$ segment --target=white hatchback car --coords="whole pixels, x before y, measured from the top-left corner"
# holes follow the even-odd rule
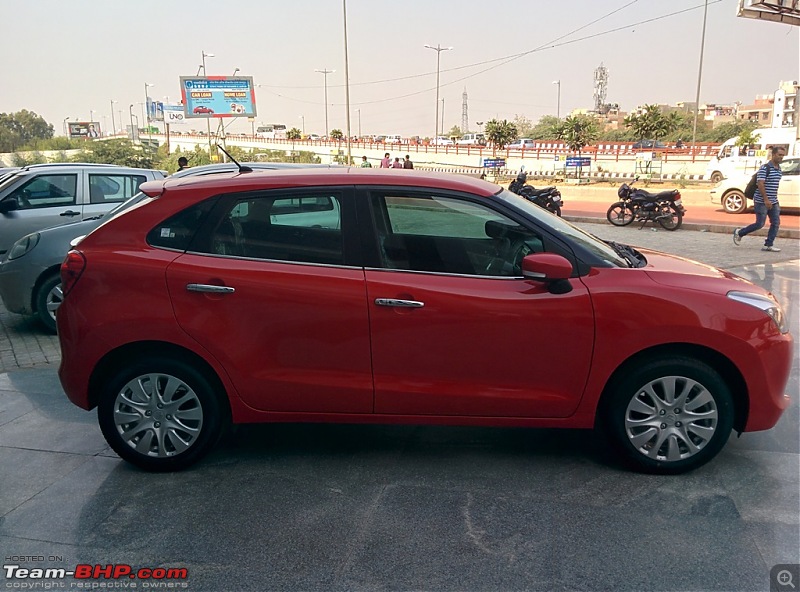
[[[721,181],[710,192],[711,203],[720,204],[726,212],[736,214],[745,212],[751,200],[744,195],[745,188],[752,177],[753,172],[736,175]],[[800,208],[800,157],[785,158],[781,164],[782,176],[779,186],[779,202],[782,208]]]

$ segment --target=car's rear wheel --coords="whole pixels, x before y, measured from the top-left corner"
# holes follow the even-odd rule
[[[225,407],[205,376],[183,361],[166,358],[146,357],[119,368],[105,384],[98,407],[98,420],[106,440],[119,456],[137,466],[150,471],[172,471],[184,469],[203,457],[218,441],[226,416]]]
[[[677,230],[682,224],[682,219],[683,215],[681,211],[677,209],[674,205],[665,203],[666,204],[659,204],[660,212],[657,218],[660,225],[665,229],[671,231]]]
[[[631,223],[634,218],[634,213],[632,209],[628,207],[625,202],[620,201],[611,205],[607,211],[607,220],[612,224],[616,226],[625,226]]]
[[[712,459],[726,443],[733,425],[734,409],[730,389],[718,374],[706,364],[687,357],[674,356],[652,361],[628,372],[614,384],[609,386],[608,397],[602,409],[602,420],[611,441],[633,467],[643,472],[663,474],[676,474],[695,469]]]
[[[725,194],[722,201],[722,205],[725,212],[732,214],[739,214],[744,212],[747,207],[747,198],[743,193],[737,190],[731,190]]]
[[[36,313],[40,322],[45,329],[54,334],[56,333],[56,312],[63,300],[63,292],[61,286],[61,279],[59,273],[55,273],[42,282],[36,293]]]

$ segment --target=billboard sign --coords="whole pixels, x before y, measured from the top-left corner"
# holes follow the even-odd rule
[[[164,105],[162,102],[153,100],[149,97],[147,97],[147,105],[146,107],[149,121],[164,121],[164,114],[163,109]]]
[[[101,130],[99,122],[90,122],[68,122],[69,137],[73,139],[78,138],[88,139],[101,137]]]
[[[212,76],[210,77],[180,77],[182,100],[185,107],[184,115],[188,118],[256,117],[256,105],[253,81],[252,77],[234,77]]]
[[[167,104],[163,104],[163,119],[164,123],[172,125],[182,125],[189,124],[184,112],[184,106],[179,104],[173,105]]]

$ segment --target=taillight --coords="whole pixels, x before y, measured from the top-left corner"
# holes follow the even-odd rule
[[[86,262],[85,256],[79,250],[70,250],[62,264],[60,270],[63,296],[67,295],[75,285],[80,277],[85,268]]]

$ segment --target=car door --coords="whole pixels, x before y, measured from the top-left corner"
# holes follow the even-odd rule
[[[52,226],[63,224],[81,219],[83,211],[78,196],[82,190],[83,179],[78,172],[59,171],[31,175],[8,193],[2,200],[15,200],[17,205],[16,209],[0,214],[0,221],[2,233],[0,240],[0,254],[4,253],[16,240],[27,234]]]
[[[800,208],[800,159],[796,158],[785,159],[781,164],[782,177],[779,186],[779,202],[782,207]]]
[[[369,201],[376,230],[380,265],[365,270],[370,317],[376,414],[518,417],[566,417],[578,406],[589,371],[594,335],[593,314],[589,294],[578,278],[570,279],[570,293],[551,294],[544,285],[521,278],[521,259],[525,254],[550,250],[550,239],[522,225],[489,205],[470,198],[404,189],[370,191]]]
[[[330,222],[331,208],[321,207],[322,202],[337,201],[335,212],[342,212],[343,189],[266,192],[241,196],[225,196],[196,235],[188,251],[173,262],[167,270],[167,281],[178,324],[224,366],[243,401],[254,409],[285,412],[370,413],[374,407],[368,324],[363,267],[348,265],[353,250],[346,247],[347,219]],[[180,234],[181,221],[171,220],[153,231],[157,237]]]

